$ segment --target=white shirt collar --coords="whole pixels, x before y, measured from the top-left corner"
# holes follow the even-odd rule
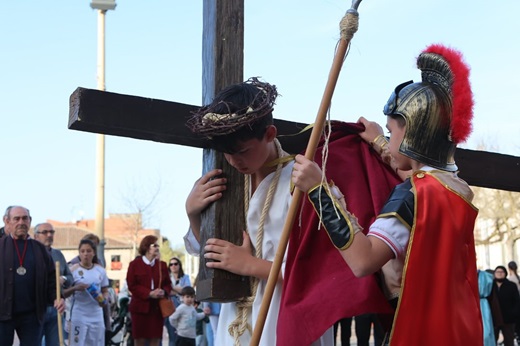
[[[154,257],[150,262],[146,256],[142,256],[143,262],[148,265],[153,266],[154,266],[155,262],[156,259]]]

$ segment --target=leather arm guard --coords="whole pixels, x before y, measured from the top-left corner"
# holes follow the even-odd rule
[[[362,230],[356,218],[344,208],[336,197],[331,194],[331,190],[329,186],[319,185],[308,191],[308,197],[326,230],[334,246],[340,250],[345,250],[350,246],[356,233]]]

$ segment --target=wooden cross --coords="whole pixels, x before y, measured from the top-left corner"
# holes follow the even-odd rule
[[[82,88],[78,88],[70,97],[69,128],[77,130],[201,148],[208,148],[208,141],[193,135],[185,125],[187,119],[198,106]],[[226,86],[243,81],[244,19],[244,0],[206,0],[204,4],[203,33],[203,104],[210,103],[215,94]],[[244,214],[237,217],[236,210],[243,210],[243,198],[237,203],[236,196],[243,196],[243,176],[229,166],[221,154],[204,149],[204,172],[218,167],[223,169],[229,183],[226,195],[234,198],[223,198],[211,206],[203,216],[201,243],[210,236],[228,240],[236,244],[242,244],[242,230],[245,224]],[[520,192],[520,157],[482,151],[477,151],[457,148],[455,158],[460,171],[460,176],[471,185]],[[202,263],[197,285],[197,299],[204,300],[230,301],[249,295],[249,281],[245,278],[220,270],[210,270]],[[282,135],[299,133],[307,124],[275,119],[280,141],[284,150],[290,153],[299,153],[305,149],[310,132],[288,137]],[[228,215],[231,209],[233,215]]]
[[[69,129],[134,138],[201,148],[207,148],[208,144],[205,140],[193,135],[185,125],[186,117],[199,106],[100,91],[92,89],[79,88],[71,95],[70,104]],[[520,192],[520,157],[491,152],[457,148],[455,156],[456,162],[460,170],[459,176],[474,186]],[[285,151],[292,153],[298,153],[304,150],[310,133],[303,133],[296,136],[286,137],[282,136],[296,133],[305,128],[307,124],[275,119],[275,124],[278,128],[278,133],[282,135],[279,139]]]

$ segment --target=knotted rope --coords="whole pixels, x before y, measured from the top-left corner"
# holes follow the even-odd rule
[[[248,318],[251,313],[259,282],[258,278],[250,277],[252,295],[244,298],[236,303],[237,313],[237,318],[228,326],[228,331],[234,339],[234,346],[240,346],[240,337],[247,331],[252,334],[252,327],[248,322]],[[275,174],[270,184],[262,210],[259,223],[255,244],[255,257],[262,258],[262,247],[263,241],[265,220],[268,214],[282,172],[284,161],[280,159],[276,168]],[[247,219],[248,208],[251,195],[251,188],[250,175],[246,175],[244,181],[245,185],[244,188],[245,194],[244,198],[245,214]],[[278,159],[282,158],[285,154],[282,149],[279,142],[276,138],[274,141],[276,147]]]

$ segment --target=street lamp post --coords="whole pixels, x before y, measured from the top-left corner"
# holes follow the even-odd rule
[[[98,134],[96,146],[96,203],[95,234],[100,238],[100,243],[97,249],[97,255],[103,266],[105,266],[104,247],[105,247],[104,228],[105,170],[105,138],[103,134]],[[92,0],[90,4],[91,8],[98,10],[98,39],[97,62],[97,86],[98,90],[105,91],[105,15],[108,10],[114,10],[116,6],[115,0]]]

